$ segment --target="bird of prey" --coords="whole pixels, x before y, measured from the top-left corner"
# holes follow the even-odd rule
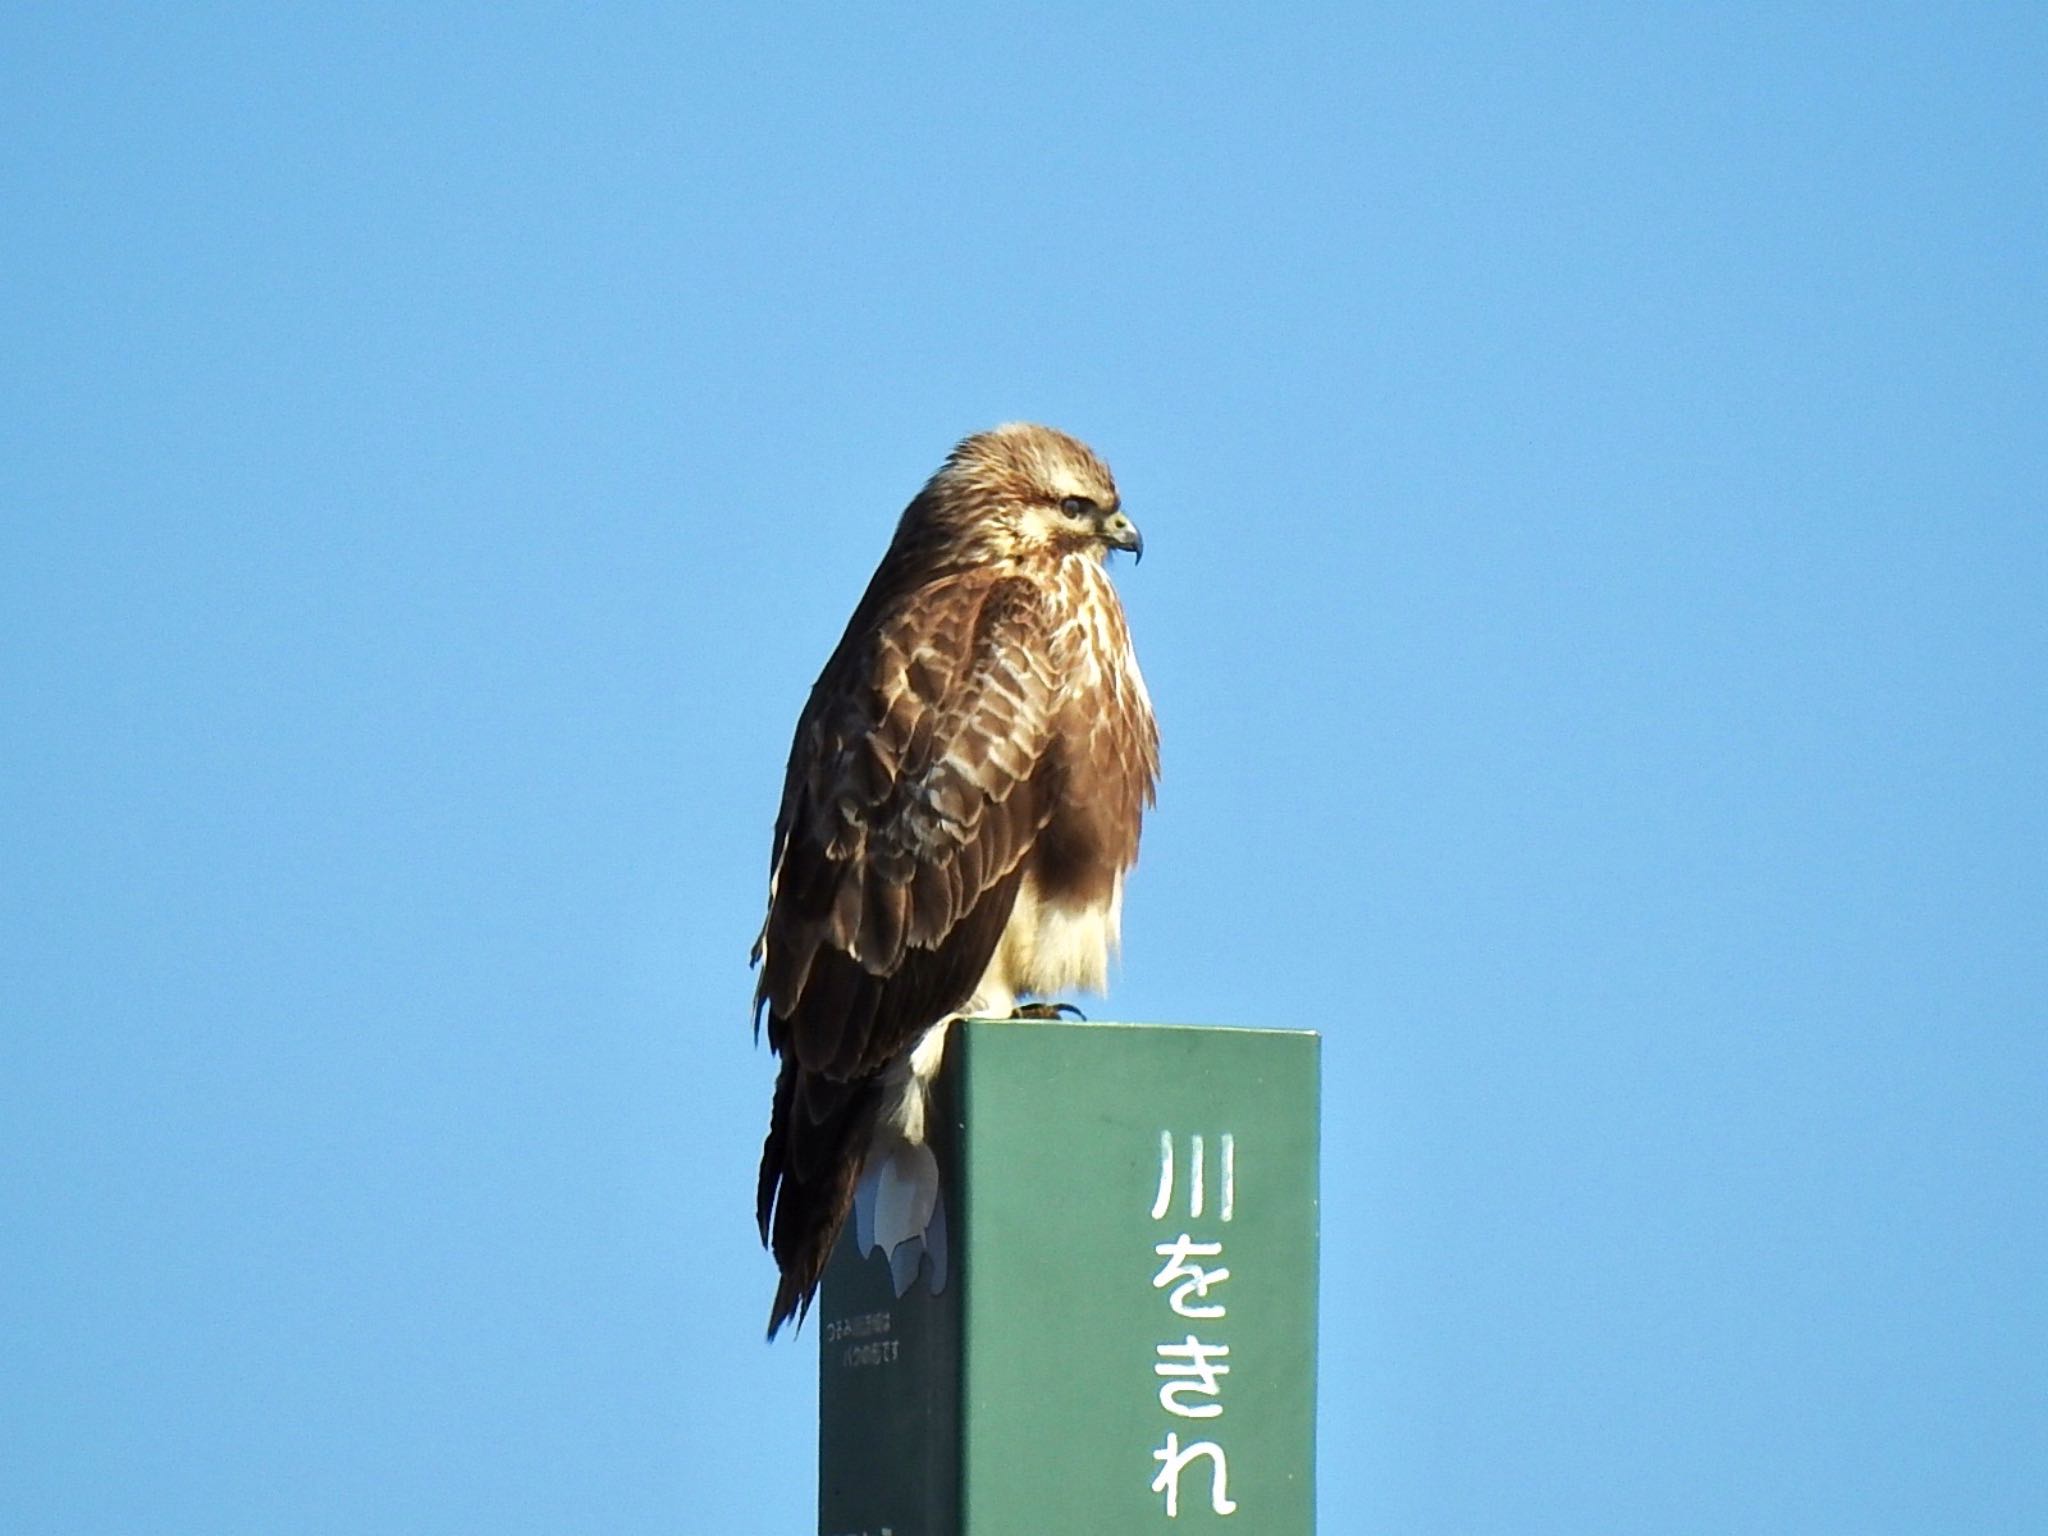
[[[1105,556],[1144,548],[1105,464],[1081,441],[1041,425],[1011,424],[962,440],[913,500],[798,719],[774,833],[767,916],[752,955],[759,969],[754,1012],[781,1060],[758,1182],[757,1221],[781,1271],[767,1332],[807,1312],[865,1166],[876,1153],[924,1144],[927,1090],[954,1017],[1011,1017],[1023,998],[1106,986],[1125,884],[1158,775],[1158,731]]]

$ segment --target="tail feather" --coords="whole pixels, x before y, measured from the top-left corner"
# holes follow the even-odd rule
[[[881,1092],[877,1077],[843,1083],[815,1077],[785,1057],[779,1075],[757,1188],[757,1221],[781,1271],[767,1332],[770,1339],[793,1317],[800,1328],[846,1218],[868,1153]]]

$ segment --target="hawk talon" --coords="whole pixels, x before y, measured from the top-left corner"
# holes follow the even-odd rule
[[[1086,1014],[1074,1004],[1062,1002],[1042,1002],[1019,1005],[1010,1016],[1012,1020],[1034,1020],[1086,1022]]]

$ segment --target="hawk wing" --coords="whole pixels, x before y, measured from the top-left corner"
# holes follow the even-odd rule
[[[1014,875],[1051,809],[1050,786],[1039,781],[1060,700],[1044,597],[1030,581],[983,570],[965,572],[916,592],[865,634],[850,632],[818,681],[796,732],[777,827],[769,910],[757,954],[762,966],[755,1002],[768,1010],[771,1044],[807,1070],[844,1078],[878,1070],[933,1022],[964,1003],[986,967],[1005,923]]]
[[[966,1004],[990,962],[1014,906],[1026,854],[1050,815],[1056,792],[1049,752],[1059,703],[1058,668],[1046,597],[1028,580],[983,568],[960,571],[880,605],[864,602],[812,692],[794,740],[776,830],[768,915],[758,944],[756,1008],[767,1015],[770,1044],[783,1058],[758,1189],[757,1217],[784,1273],[775,1323],[808,1299],[848,1204],[879,1094],[875,1077],[933,1024]]]

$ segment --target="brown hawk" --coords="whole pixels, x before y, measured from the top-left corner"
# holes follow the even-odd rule
[[[1104,566],[1109,549],[1143,552],[1107,467],[1083,443],[1050,428],[1015,423],[963,440],[913,500],[798,720],[775,829],[767,916],[753,955],[759,967],[755,1009],[781,1062],[759,1177],[756,1217],[781,1271],[768,1333],[807,1311],[866,1164],[878,1148],[923,1145],[927,1089],[954,1017],[1010,1017],[1023,997],[1105,987],[1127,874],[1158,774],[1158,733],[1118,597]]]

